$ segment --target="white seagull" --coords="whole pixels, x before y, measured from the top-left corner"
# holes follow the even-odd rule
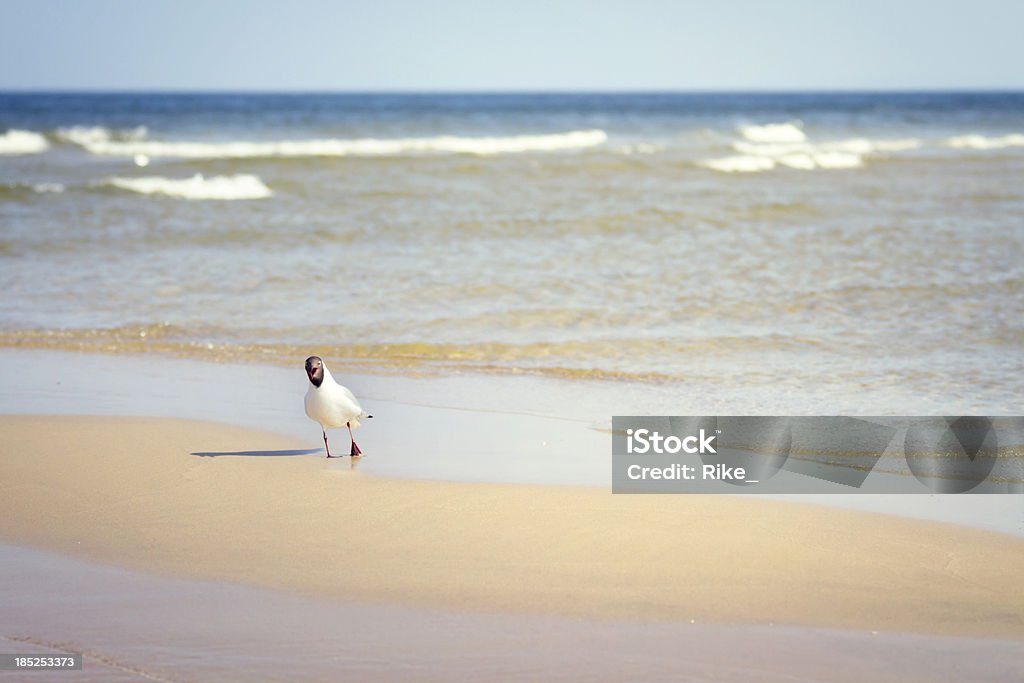
[[[311,355],[305,362],[305,368],[310,384],[304,399],[305,411],[309,418],[320,424],[328,458],[337,457],[330,454],[326,432],[326,428],[338,428],[344,426],[348,428],[351,441],[350,455],[354,457],[362,454],[352,435],[352,430],[359,427],[361,418],[372,418],[362,409],[353,393],[346,387],[336,382],[320,357]]]

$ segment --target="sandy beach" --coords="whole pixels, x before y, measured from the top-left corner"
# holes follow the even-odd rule
[[[364,475],[345,461],[325,461],[316,449],[270,433],[209,423],[155,418],[7,416],[0,419],[5,451],[0,463],[0,533],[6,542],[65,553],[89,560],[166,575],[227,581],[326,597],[385,604],[474,611],[540,614],[632,621],[709,621],[728,624],[775,624],[1019,639],[1024,636],[1024,596],[1013,588],[1024,563],[1024,541],[1004,535],[894,517],[811,506],[720,496],[612,496],[607,490],[568,487],[410,481]]]
[[[8,653],[76,653],[84,656],[83,670],[69,675],[83,683],[163,681],[263,681],[334,680],[443,682],[457,680],[523,681],[552,680],[583,682],[637,680],[664,683],[686,680],[749,683],[861,683],[866,680],[890,683],[1017,683],[1024,659],[1020,641],[793,627],[673,622],[646,623],[386,606],[306,596],[228,583],[185,580],[132,571],[0,543],[0,601],[4,616],[0,645]],[[3,680],[39,681],[42,675],[3,672]]]
[[[584,683],[1019,683],[1024,682],[1024,242],[1024,100],[1020,8],[890,3],[896,7],[670,3],[558,6],[547,3],[312,3],[297,10],[265,3],[244,10],[162,0],[106,13],[84,3],[20,3],[0,27],[0,164],[0,680],[85,683],[282,681]]]

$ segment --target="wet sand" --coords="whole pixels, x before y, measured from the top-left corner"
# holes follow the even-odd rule
[[[5,448],[0,463],[0,536],[9,543],[52,550],[90,560],[162,574],[267,587],[322,597],[429,609],[550,615],[631,622],[701,622],[786,625],[1020,639],[1024,636],[1024,595],[1014,588],[1024,566],[1024,541],[1005,535],[926,522],[813,506],[721,496],[612,496],[606,489],[400,480],[364,475],[346,460],[325,461],[317,450],[268,432],[192,421],[143,418],[7,416],[0,419]]]
[[[100,565],[49,553],[0,544],[0,612],[0,651],[24,653],[84,653],[83,671],[52,674],[0,672],[0,680],[31,683],[46,680],[97,683],[160,681],[254,681],[338,680],[431,682],[440,681],[680,681],[740,683],[861,683],[868,680],[883,683],[1016,683],[1024,666],[1024,648],[1016,641],[769,626],[729,626],[701,623],[634,623],[527,615],[487,614],[376,605],[303,596],[233,584],[173,579]]]
[[[611,415],[663,414],[669,405],[676,414],[728,414],[712,395],[691,395],[675,387],[653,385],[641,387],[612,382],[567,382],[535,377],[459,374],[443,377],[384,374],[356,374],[340,363],[340,374],[376,418],[361,433],[360,443],[371,455],[359,465],[364,474],[411,479],[608,487]],[[122,416],[155,416],[198,419],[272,431],[290,437],[304,448],[322,448],[321,432],[303,415],[302,400],[308,382],[301,367],[206,362],[153,355],[122,355],[0,349],[0,414],[56,414]],[[896,495],[858,491],[854,494],[780,495],[743,492],[743,498],[776,498],[946,522],[1024,536],[1024,495]],[[867,478],[864,488],[869,490],[875,474]]]

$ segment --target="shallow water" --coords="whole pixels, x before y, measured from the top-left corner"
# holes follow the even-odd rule
[[[234,95],[0,95],[0,132],[0,166],[0,344],[171,352],[189,355],[287,361],[314,348],[320,355],[431,372],[470,371],[527,372],[669,384],[730,397],[763,393],[765,413],[847,397],[843,410],[940,413],[952,402],[978,413],[1019,413],[1024,337],[1024,94],[983,94],[258,96]]]

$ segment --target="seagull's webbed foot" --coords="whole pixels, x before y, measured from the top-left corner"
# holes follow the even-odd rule
[[[347,425],[350,436],[351,446],[350,456],[353,457],[361,456],[362,452],[356,443],[352,434],[352,428],[350,422],[345,424]]]

